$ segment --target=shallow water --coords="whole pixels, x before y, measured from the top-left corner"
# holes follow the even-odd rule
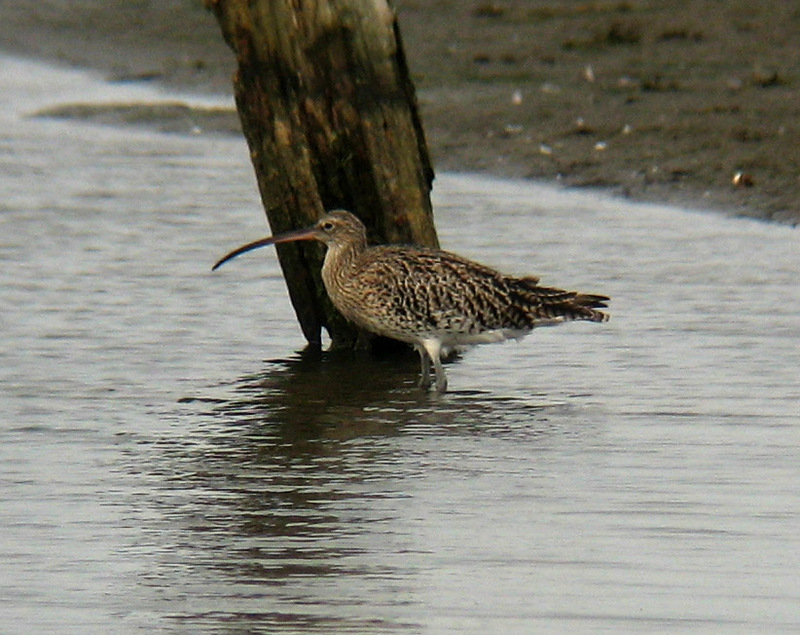
[[[800,627],[800,432],[798,232],[788,227],[623,202],[596,195],[468,176],[440,175],[436,184],[437,223],[444,246],[511,272],[540,274],[545,283],[612,295],[612,322],[545,329],[521,342],[477,348],[447,367],[452,393],[435,398],[416,391],[417,360],[305,355],[274,255],[265,249],[211,275],[210,265],[230,248],[266,232],[244,142],[222,137],[189,137],[25,117],[35,109],[73,100],[158,99],[155,90],[101,83],[91,76],[3,58],[0,68],[2,196],[0,200],[0,488],[0,632],[77,633],[203,633],[796,632]]]

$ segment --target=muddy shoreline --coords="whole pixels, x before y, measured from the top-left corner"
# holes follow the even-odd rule
[[[471,171],[605,189],[617,195],[795,223],[800,222],[800,39],[800,7],[777,0],[756,3],[695,0],[688,2],[603,1],[576,3],[568,0],[481,2],[399,0],[395,3],[435,167],[439,170]],[[229,93],[234,58],[222,41],[213,18],[198,0],[165,0],[157,4],[138,0],[52,0],[32,5],[25,0],[6,0],[0,7],[0,50],[70,65],[99,69],[112,81],[153,81],[205,93]],[[203,129],[228,133],[236,130],[235,117],[216,113]]]

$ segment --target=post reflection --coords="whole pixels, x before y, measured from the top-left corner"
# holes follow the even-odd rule
[[[550,431],[538,405],[477,394],[449,394],[443,399],[417,389],[417,357],[387,359],[308,352],[289,359],[267,362],[262,373],[237,379],[227,399],[210,405],[201,400],[203,425],[170,447],[160,447],[157,461],[177,475],[165,483],[168,502],[162,510],[173,528],[180,527],[181,541],[192,545],[169,553],[205,581],[193,603],[210,612],[220,593],[228,594],[244,607],[241,614],[227,614],[226,622],[312,631],[376,630],[402,631],[415,626],[406,613],[386,607],[413,604],[419,591],[418,573],[408,562],[419,546],[401,527],[408,523],[409,484],[426,480],[433,452],[441,453],[442,444],[429,440],[450,435],[454,439],[507,434],[523,419],[525,434],[547,437]],[[454,461],[446,469],[457,470],[462,457],[436,456],[438,461]],[[181,618],[190,621],[213,619],[194,611]],[[372,613],[373,606],[382,606],[380,620]]]

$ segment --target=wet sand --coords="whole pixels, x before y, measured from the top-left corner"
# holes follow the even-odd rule
[[[570,0],[453,3],[446,0],[397,0],[396,6],[435,167],[439,170],[476,171],[607,189],[621,196],[673,203],[795,223],[800,217],[800,7],[780,0],[759,2],[696,0],[574,2]],[[201,92],[229,93],[234,59],[220,37],[216,23],[198,0],[166,0],[159,2],[104,0],[31,2],[7,0],[0,5],[0,50],[101,70],[114,81],[155,81]],[[203,128],[228,132],[236,128],[234,115],[226,118],[216,111]]]

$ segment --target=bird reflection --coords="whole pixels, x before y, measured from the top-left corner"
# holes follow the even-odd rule
[[[378,597],[390,587],[389,603],[410,573],[403,567],[404,559],[388,560],[374,557],[374,545],[397,540],[397,527],[402,525],[409,480],[424,479],[432,468],[470,473],[468,456],[482,436],[509,436],[543,444],[554,432],[546,413],[567,406],[534,396],[504,398],[488,393],[448,393],[433,399],[416,388],[416,361],[413,353],[383,358],[365,354],[320,352],[312,349],[290,358],[266,362],[260,373],[242,377],[224,388],[226,399],[184,399],[185,407],[202,409],[186,419],[195,429],[183,432],[173,447],[159,446],[160,468],[176,475],[166,488],[173,503],[162,510],[174,532],[178,526],[182,542],[192,548],[169,547],[169,556],[203,569],[202,579],[220,579],[237,585],[281,603],[281,590],[298,583],[309,595],[283,603],[286,619],[300,624],[309,616],[302,606],[351,605]],[[271,617],[248,613],[247,623],[267,623]],[[339,632],[354,625],[337,624],[332,617],[328,632]],[[446,453],[438,439],[449,435]]]

